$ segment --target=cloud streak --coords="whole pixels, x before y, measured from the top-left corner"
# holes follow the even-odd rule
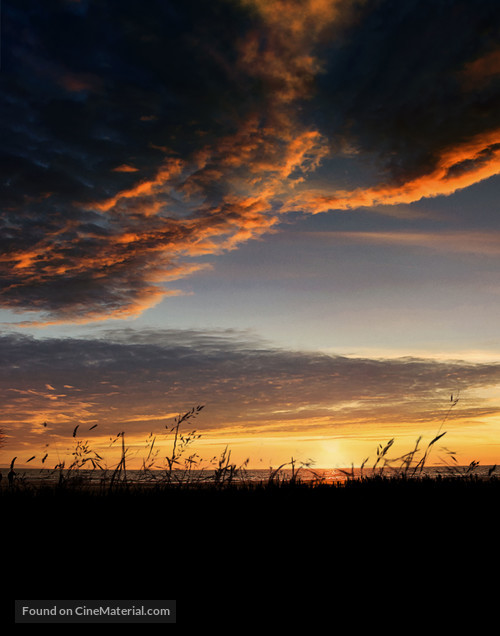
[[[376,231],[367,232],[359,231],[339,231],[337,232],[324,232],[317,235],[317,240],[325,240],[345,244],[346,242],[395,246],[425,248],[444,253],[472,254],[480,256],[496,257],[500,256],[500,232],[464,231],[438,231],[434,232],[418,231],[407,232],[401,231],[392,231],[388,232]]]

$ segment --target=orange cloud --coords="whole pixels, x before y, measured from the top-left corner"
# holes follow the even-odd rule
[[[399,184],[384,184],[370,188],[361,188],[351,191],[340,191],[329,194],[317,192],[304,192],[294,198],[290,209],[300,209],[310,213],[319,213],[334,209],[353,209],[359,207],[370,207],[378,205],[390,205],[416,202],[423,198],[452,194],[459,190],[470,186],[500,173],[500,130],[494,130],[477,136],[443,152],[437,160],[434,168],[426,174]]]
[[[88,74],[78,74],[66,72],[56,79],[59,85],[69,92],[80,92],[94,90],[100,85],[100,80],[96,76]]]
[[[123,164],[119,166],[118,166],[113,169],[113,172],[137,172],[138,168],[131,166],[127,164]]]
[[[156,305],[168,296],[176,296],[181,294],[176,290],[165,290],[155,286],[144,287],[135,298],[127,297],[122,306],[115,309],[111,309],[104,308],[100,310],[89,311],[87,306],[77,307],[73,306],[65,313],[64,311],[60,312],[60,318],[43,320],[29,320],[16,323],[16,327],[43,327],[64,325],[69,323],[76,324],[86,324],[94,322],[135,318]]]
[[[178,159],[168,159],[162,167],[158,170],[154,179],[142,181],[132,188],[120,192],[116,195],[102,202],[92,203],[92,207],[102,211],[107,211],[114,207],[123,199],[134,198],[143,195],[150,195],[163,186],[171,179],[179,175],[183,167],[183,162]]]
[[[467,90],[473,90],[481,87],[500,75],[500,49],[496,49],[477,59],[467,64],[464,68],[461,74],[461,78],[464,86]]]
[[[272,88],[273,100],[289,105],[297,99],[306,98],[311,91],[311,83],[314,77],[321,69],[321,63],[315,52],[315,47],[323,38],[332,37],[332,29],[352,19],[354,5],[360,6],[363,1],[345,0],[241,0],[243,4],[254,9],[262,20],[261,28],[265,28],[266,36],[264,46],[261,32],[252,32],[240,45],[240,64],[249,74],[257,76]]]
[[[364,4],[366,0],[242,0],[242,4],[252,7],[257,11],[263,20],[274,33],[291,41],[292,47],[294,42],[303,45],[301,39],[310,43],[316,43],[332,25],[342,25],[354,18],[354,10]]]

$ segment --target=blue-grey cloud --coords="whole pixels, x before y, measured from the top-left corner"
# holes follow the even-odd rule
[[[498,34],[500,27],[500,14],[497,4],[490,0],[482,0],[473,4],[459,0],[453,1],[410,0],[403,3],[390,0],[379,0],[364,6],[353,26],[336,42],[324,46],[324,71],[316,77],[316,95],[313,103],[320,128],[331,140],[343,141],[371,159],[378,158],[380,177],[398,184],[433,170],[441,157],[442,152],[499,126],[500,74],[498,69],[474,84],[467,80],[467,70],[471,64],[498,50]],[[456,165],[455,171],[471,169],[470,165]],[[491,149],[486,144],[483,160]]]
[[[121,430],[136,436],[164,430],[165,423],[172,423],[174,415],[201,403],[207,407],[195,425],[200,431],[272,434],[364,434],[381,423],[394,434],[403,429],[417,435],[430,427],[437,429],[449,406],[451,393],[461,392],[460,418],[467,420],[496,413],[498,408],[473,396],[476,390],[500,384],[500,365],[407,358],[386,360],[346,357],[274,348],[236,332],[141,331],[124,330],[104,333],[100,338],[34,338],[17,334],[5,334],[0,339],[3,360],[0,372],[0,395],[3,405],[1,427],[9,434],[12,443],[21,438],[25,444],[33,444],[43,434],[50,441],[69,437],[75,425],[80,424],[82,435],[94,424],[98,424],[92,435],[114,435]]]

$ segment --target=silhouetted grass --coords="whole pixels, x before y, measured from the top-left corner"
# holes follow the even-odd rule
[[[327,484],[321,473],[294,459],[273,469],[258,482],[249,480],[246,462],[236,466],[228,446],[204,468],[192,445],[199,434],[181,428],[199,412],[194,410],[167,429],[173,443],[168,457],[162,461],[158,436],[150,434],[138,482],[132,479],[126,435],[118,434],[111,442],[122,447],[118,461],[111,466],[85,442],[75,435],[75,447],[69,463],[59,462],[50,481],[30,483],[19,468],[11,486],[4,479],[0,491],[4,552],[15,557],[15,566],[6,570],[5,581],[12,594],[26,598],[171,598],[178,599],[182,622],[204,630],[211,623],[237,630],[253,614],[262,622],[282,612],[296,621],[299,612],[305,613],[310,631],[323,629],[315,619],[313,599],[331,615],[347,605],[354,626],[367,597],[378,600],[372,615],[394,601],[395,591],[402,591],[413,608],[416,603],[411,586],[427,589],[432,576],[450,588],[458,584],[468,589],[478,562],[490,562],[496,540],[496,503],[500,495],[500,483],[494,467],[480,478],[476,461],[467,467],[443,466],[443,474],[428,477],[425,466],[443,431],[438,431],[426,447],[419,438],[410,453],[391,459],[394,443],[379,444],[375,460],[366,458],[360,469],[345,471],[344,480]],[[474,546],[469,575],[464,576],[464,546]],[[431,601],[441,601],[437,593]]]
[[[500,481],[495,477],[496,465],[491,467],[486,476],[479,477],[476,471],[480,463],[474,460],[466,467],[457,466],[453,452],[445,449],[455,464],[442,466],[441,473],[430,476],[425,472],[426,464],[435,445],[445,434],[441,428],[460,398],[452,396],[447,411],[436,434],[424,449],[420,447],[422,438],[418,438],[413,449],[399,457],[388,457],[396,438],[377,446],[375,463],[368,469],[369,456],[364,460],[359,470],[341,470],[345,477],[343,481],[326,482],[322,474],[313,470],[309,461],[300,463],[292,457],[290,461],[270,469],[267,477],[258,482],[250,480],[247,473],[248,459],[239,466],[231,461],[231,450],[226,446],[219,457],[212,458],[207,468],[197,452],[191,452],[192,444],[202,436],[195,430],[186,432],[181,428],[198,416],[204,407],[199,405],[178,416],[171,427],[166,426],[167,436],[172,435],[172,447],[161,466],[156,434],[151,433],[146,444],[147,455],[142,462],[142,468],[132,481],[127,475],[127,462],[129,455],[125,432],[119,432],[109,444],[121,443],[121,455],[116,465],[109,467],[103,457],[91,448],[89,441],[78,438],[79,425],[74,427],[72,433],[75,443],[71,462],[59,461],[46,479],[35,483],[14,471],[15,456],[11,462],[8,484],[3,484],[0,493],[3,503],[18,500],[26,502],[93,502],[106,507],[111,502],[134,504],[147,501],[157,506],[204,506],[223,501],[233,506],[258,501],[264,504],[277,499],[315,502],[320,501],[327,506],[359,495],[377,498],[406,496],[451,498],[465,492],[488,496],[500,490]],[[302,477],[304,468],[308,468],[308,479]],[[45,452],[42,463],[48,458]]]

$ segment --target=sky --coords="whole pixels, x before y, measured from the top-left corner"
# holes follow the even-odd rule
[[[170,447],[175,417],[200,404],[205,408],[184,426],[202,436],[189,448],[207,462],[229,447],[234,462],[261,469],[294,460],[325,467],[358,465],[393,437],[395,456],[446,431],[433,452],[434,462],[500,464],[500,227],[497,210],[500,175],[500,7],[492,0],[182,0],[45,0],[4,0],[1,9],[1,85],[0,380],[0,426],[5,436],[0,465],[52,466],[71,459],[76,442],[87,443],[113,466],[118,456],[117,433],[125,432],[131,465],[140,465],[155,435],[159,465]]]

